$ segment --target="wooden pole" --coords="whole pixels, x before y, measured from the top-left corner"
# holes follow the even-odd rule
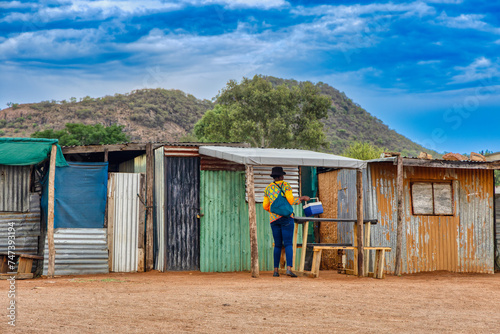
[[[104,162],[108,162],[108,150],[106,147],[104,150]]]
[[[253,166],[249,165],[246,165],[246,181],[249,212],[249,225],[250,237],[251,259],[251,273],[252,277],[257,278],[259,277],[259,264],[258,247],[257,234],[256,213],[255,202],[254,181],[254,177]]]
[[[148,143],[146,146],[146,201],[147,205],[146,212],[146,261],[145,270],[148,271],[153,269],[153,236],[154,238],[153,229],[153,198],[154,176],[154,156],[153,152],[152,143]]]
[[[397,161],[397,215],[397,232],[395,262],[395,275],[400,276],[401,274],[402,247],[403,221],[403,162],[403,158],[400,156],[398,156]]]
[[[358,275],[363,278],[364,274],[364,250],[363,227],[363,189],[362,170],[358,168],[356,175],[356,180],[357,202],[357,247],[358,245],[357,254],[358,252],[357,261]]]
[[[50,278],[54,277],[55,269],[55,255],[54,232],[54,209],[55,199],[54,201],[55,193],[55,171],[56,165],[57,145],[53,143],[51,150],[49,172],[48,207],[47,230],[48,248],[49,250],[48,267],[47,273]]]
[[[139,188],[140,195],[140,199],[141,203],[139,206],[138,243],[138,272],[145,272],[145,250],[144,252],[145,244],[145,213],[146,209],[143,204],[146,191],[145,175],[142,172],[140,175],[140,190]]]

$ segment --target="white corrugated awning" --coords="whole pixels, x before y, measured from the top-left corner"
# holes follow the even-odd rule
[[[288,166],[304,166],[357,169],[358,168],[366,168],[366,163],[365,161],[324,153],[305,150],[291,149],[252,148],[227,147],[219,146],[200,146],[199,153],[205,155],[235,162],[241,164],[247,165]]]

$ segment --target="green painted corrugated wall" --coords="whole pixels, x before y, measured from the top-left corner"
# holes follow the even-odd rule
[[[200,271],[205,272],[221,272],[244,271],[250,270],[250,248],[248,214],[248,205],[245,199],[245,173],[241,171],[201,171],[200,180],[200,205],[201,209],[200,228]],[[269,213],[263,209],[262,203],[256,203],[258,241],[259,251],[259,267],[261,271],[268,271],[273,270],[273,240],[269,220]],[[294,207],[294,211],[299,215],[303,215],[302,207],[299,205]],[[296,263],[300,257],[300,251],[298,249]],[[299,238],[301,241],[301,234],[299,230]]]

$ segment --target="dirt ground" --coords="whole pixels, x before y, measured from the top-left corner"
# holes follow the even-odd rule
[[[500,333],[500,274],[492,275],[453,274],[444,272],[397,277],[389,276],[381,280],[341,275],[334,272],[322,271],[317,279],[308,278],[272,277],[270,272],[264,272],[259,279],[251,278],[250,273],[202,273],[198,272],[164,273],[159,272],[81,276],[66,276],[49,279],[41,278],[16,282],[16,327],[9,326],[7,316],[9,281],[0,281],[0,304],[1,314],[0,333],[209,333],[339,333],[347,331],[357,333],[420,333],[424,332],[467,333]]]

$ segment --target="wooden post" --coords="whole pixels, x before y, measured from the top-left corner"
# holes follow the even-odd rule
[[[257,233],[256,215],[255,200],[254,181],[254,177],[253,166],[249,165],[246,165],[246,184],[248,201],[249,213],[249,225],[250,237],[251,259],[251,273],[252,277],[257,278],[259,277],[259,263]]]
[[[147,206],[146,211],[146,259],[145,270],[148,271],[153,269],[153,223],[154,225],[153,216],[153,198],[154,176],[154,156],[153,152],[152,143],[148,143],[146,146],[146,202]]]
[[[104,224],[104,228],[107,228],[108,226],[108,209],[109,211],[108,205],[108,201],[107,199],[105,207]],[[104,149],[104,162],[108,162],[108,148]],[[108,185],[109,183],[109,164],[108,166]]]
[[[109,174],[108,183],[108,194],[107,207],[108,205],[107,217],[108,227],[107,225],[108,248],[108,256],[109,260],[108,261],[109,271],[112,272],[113,270],[114,245],[114,226],[115,204],[114,196],[115,194],[116,184],[114,175]]]
[[[50,278],[54,277],[55,269],[55,255],[54,232],[54,224],[55,184],[55,171],[56,165],[57,145],[53,143],[51,150],[49,171],[48,202],[47,234],[49,255],[48,260],[48,268],[47,273]]]
[[[145,253],[144,249],[145,243],[145,217],[146,209],[143,203],[146,191],[145,175],[142,172],[140,175],[140,190],[139,188],[140,196],[139,212],[138,241],[138,272],[145,272]]]
[[[397,205],[397,232],[395,262],[395,275],[400,277],[401,273],[402,247],[403,221],[403,159],[400,154],[397,159],[397,199],[398,197]]]
[[[365,224],[364,223],[365,228],[364,235],[365,244],[363,245],[368,248],[371,244],[370,236],[371,232],[371,223],[369,222]],[[365,275],[368,275],[369,272],[370,252],[369,250],[365,250],[364,254],[365,258],[364,261],[365,261],[364,265]]]
[[[358,274],[360,277],[364,276],[364,251],[363,228],[363,189],[362,170],[358,168],[356,176],[357,203],[357,248],[358,246],[357,253],[357,264]]]

